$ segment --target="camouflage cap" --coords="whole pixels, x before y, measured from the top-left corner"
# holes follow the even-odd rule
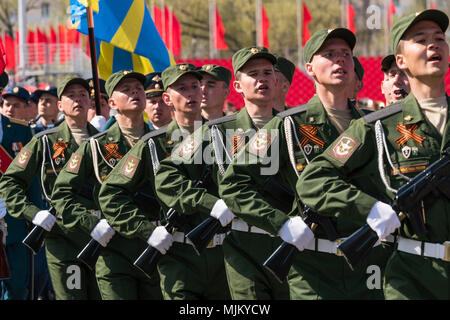
[[[28,102],[30,95],[28,91],[24,88],[19,86],[14,86],[16,87],[9,87],[7,91],[3,94],[3,97],[6,98],[9,96],[14,96],[18,98],[19,98],[25,102]]]
[[[291,84],[292,82],[296,67],[294,63],[293,63],[287,59],[281,56],[275,55],[277,60],[276,64],[274,65],[274,69],[282,73]]]
[[[347,42],[347,43],[352,51],[356,43],[356,38],[352,31],[348,29],[344,28],[338,28],[334,29],[323,29],[316,31],[306,43],[303,50],[303,58],[305,63],[310,63],[315,53],[318,52],[326,40],[333,38],[339,38]]]
[[[85,79],[77,77],[67,77],[69,78],[65,78],[59,85],[57,89],[57,93],[58,99],[61,99],[61,97],[66,88],[74,84],[78,84],[84,87],[89,93],[89,85],[87,81]]]
[[[445,33],[447,28],[449,24],[449,19],[447,15],[443,12],[439,10],[433,9],[426,10],[408,15],[401,18],[392,26],[390,33],[390,43],[391,51],[395,53],[399,43],[406,31],[412,26],[418,22],[426,20],[432,21],[436,23],[441,29]]]
[[[146,97],[149,98],[157,96],[161,96],[164,91],[163,89],[163,85],[161,76],[161,72],[153,72],[145,75],[146,79],[145,90],[146,88]]]
[[[36,98],[37,99],[41,98],[40,97],[43,93],[47,93],[52,95],[56,97],[58,97],[57,92],[57,88],[53,86],[47,86],[43,89],[40,89],[35,91],[33,94]]]
[[[381,62],[381,70],[382,72],[386,72],[390,69],[392,65],[395,61],[395,56],[392,54],[391,54],[384,57]]]
[[[357,57],[353,56],[354,63],[354,67],[355,73],[356,73],[359,80],[362,81],[363,79],[364,73],[364,69],[362,65],[358,59]]]
[[[164,70],[161,75],[164,88],[166,91],[168,87],[174,83],[181,77],[187,74],[191,74],[198,78],[200,81],[202,77],[201,75],[196,69],[196,68],[193,64],[187,63],[180,63],[182,64],[177,64],[169,67]]]
[[[142,73],[137,72],[129,70],[122,70],[112,74],[107,80],[105,84],[105,89],[108,96],[109,97],[111,97],[114,90],[121,80],[131,78],[133,78],[137,80],[142,83],[143,86],[145,86],[146,78]]]
[[[6,87],[9,81],[9,77],[7,73],[5,72],[3,72],[0,76],[0,87]]]
[[[230,84],[231,78],[232,75],[230,70],[224,67],[218,65],[212,64],[207,64],[197,69],[198,72],[207,74],[211,76],[216,80],[225,82],[228,86]]]
[[[232,62],[233,70],[235,75],[249,60],[257,58],[263,58],[269,60],[274,66],[277,61],[276,57],[271,53],[270,53],[268,49],[264,47],[247,47],[239,50],[234,54],[232,58]]]

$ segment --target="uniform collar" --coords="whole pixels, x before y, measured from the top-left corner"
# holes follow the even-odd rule
[[[307,104],[306,119],[306,124],[323,124],[327,122],[327,114],[325,108],[317,94],[309,100]],[[347,104],[351,111],[352,119],[359,118],[361,117],[360,113],[356,109],[353,103],[349,99]]]
[[[70,128],[68,126],[66,121],[64,120],[58,127],[57,136],[57,140],[63,142],[70,142],[72,139],[75,143],[75,141],[71,134]],[[91,136],[98,133],[98,130],[93,126],[89,123],[87,123],[87,129],[89,136]]]
[[[106,132],[106,138],[109,143],[119,143],[122,137],[122,133],[118,124],[118,122],[115,122]],[[151,130],[147,122],[144,122],[144,135],[151,131]]]
[[[244,107],[237,113],[237,117],[236,119],[239,127],[244,129],[247,130],[252,128],[256,130],[256,127],[255,127],[251,118],[248,113],[247,109]]]

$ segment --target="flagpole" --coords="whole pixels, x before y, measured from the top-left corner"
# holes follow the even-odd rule
[[[172,54],[173,55],[174,55],[173,44],[173,8],[171,5],[169,8],[169,14],[170,12],[169,19],[169,42],[170,50]]]
[[[347,10],[347,0],[341,0],[341,23],[342,27],[348,28]]]
[[[304,18],[302,12],[302,0],[297,0],[297,21],[298,41],[297,43],[298,47],[298,67],[302,66],[303,48],[302,50],[303,37],[303,33],[302,22]]]
[[[385,49],[384,51],[385,55],[389,54],[390,51],[389,46],[389,31],[391,27],[389,20],[390,8],[389,10],[391,0],[385,0],[384,2],[386,10],[385,19],[384,37],[385,43]]]
[[[255,16],[256,20],[256,45],[258,46],[262,46],[262,34],[261,25],[262,19],[261,4],[261,0],[256,0],[256,12]]]
[[[92,7],[88,5],[87,10],[87,19],[88,27],[89,41],[91,57],[92,77],[93,77],[95,97],[96,115],[100,115],[101,113],[100,108],[101,104],[100,99],[100,89],[98,73],[97,60],[94,31],[94,23],[93,18]]]

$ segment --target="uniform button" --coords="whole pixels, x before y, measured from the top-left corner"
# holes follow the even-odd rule
[[[170,140],[166,142],[168,143],[166,144],[172,145],[174,142],[172,140]]]
[[[404,120],[407,121],[411,121],[412,120],[412,116],[408,115],[404,117]]]

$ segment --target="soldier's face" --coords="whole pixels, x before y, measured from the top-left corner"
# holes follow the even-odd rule
[[[25,120],[29,119],[28,118],[28,111],[26,102],[19,98],[14,96],[8,96],[3,98],[4,103],[3,101],[2,114],[5,116],[9,118],[15,118]]]
[[[396,56],[397,64],[401,70],[405,70],[407,75],[415,78],[424,76],[441,77],[445,76],[448,69],[449,47],[445,39],[445,35],[436,23],[431,21],[420,21],[407,30],[403,38],[400,42],[400,51]]]
[[[43,93],[40,97],[38,103],[38,113],[45,118],[45,117],[49,117],[56,118],[58,114],[58,109],[57,104],[58,100],[57,97],[47,93]]]
[[[275,93],[278,97],[278,99],[285,99],[286,96],[290,88],[290,84],[288,80],[283,74],[283,73],[279,71],[275,71],[275,75],[277,79],[276,84],[276,88]]]
[[[327,85],[335,85],[342,86],[348,84],[354,78],[354,62],[352,56],[352,52],[348,44],[344,40],[337,38],[332,38],[325,41],[321,48],[319,50],[313,57],[310,63],[307,63],[305,66],[308,73],[311,76],[320,84]]]
[[[402,89],[408,93],[410,92],[410,88],[408,79],[403,71],[398,68],[394,62],[388,71],[384,73],[384,78],[382,82],[381,89],[386,101],[386,106],[396,101],[403,99]]]
[[[158,126],[159,123],[168,123],[171,119],[171,112],[172,108],[165,104],[161,96],[155,96],[146,99],[147,102],[146,107],[146,111],[150,121]]]
[[[186,74],[180,78],[173,84],[171,85],[163,95],[164,102],[169,106],[174,108],[175,112],[188,113],[199,113],[202,94],[200,86],[200,81],[194,76],[190,74]]]
[[[78,84],[73,84],[66,88],[61,96],[61,100],[58,103],[58,109],[64,113],[66,117],[79,118],[87,118],[87,112],[91,105],[91,101],[90,99],[88,90],[82,86]]]
[[[272,63],[269,60],[261,58],[256,58],[248,61],[240,70],[240,77],[233,83],[235,90],[239,93],[241,93],[246,100],[258,102],[259,101],[267,102],[272,100],[275,96],[276,83],[277,81]]]
[[[229,94],[229,89],[225,82],[217,80],[211,76],[207,74],[203,74],[203,77],[201,81],[202,98],[201,99],[201,108],[204,109],[210,109],[208,108],[214,109],[218,108],[222,109],[224,102]]]
[[[142,83],[136,79],[132,78],[129,78],[122,80],[117,84],[109,101],[111,109],[116,109],[119,113],[136,112],[141,112],[145,109],[146,103],[145,92],[144,87]]]

